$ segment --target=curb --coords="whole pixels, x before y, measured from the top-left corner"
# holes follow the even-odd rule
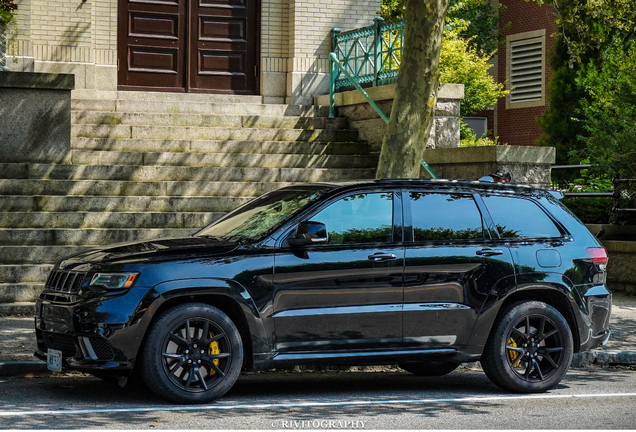
[[[14,362],[0,362],[0,377],[22,376],[30,374],[40,374],[49,372],[46,362],[36,361],[16,361]]]
[[[636,351],[623,350],[625,351],[611,350],[604,351],[596,350],[592,350],[574,354],[571,365],[572,368],[583,368],[591,366],[604,367],[602,366],[624,365],[636,365]],[[51,372],[47,368],[47,363],[40,361],[17,361],[13,362],[0,362],[0,377],[22,376],[30,374],[38,374]],[[478,367],[479,362],[464,364],[465,368],[471,368]]]
[[[580,353],[574,354],[571,366],[572,367],[605,366],[616,365],[636,365],[636,351],[626,350],[618,351],[620,350],[590,350]]]

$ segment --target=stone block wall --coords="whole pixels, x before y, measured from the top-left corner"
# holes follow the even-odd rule
[[[438,92],[438,98],[436,108],[434,125],[427,144],[427,148],[459,147],[460,103],[464,96],[464,84],[442,84]],[[379,153],[386,124],[361,94],[356,90],[335,94],[335,103],[337,115],[347,117],[350,121],[352,127],[358,130],[360,138],[370,144],[372,152]],[[365,89],[371,98],[386,115],[390,118],[396,84],[374,87]],[[329,94],[315,98],[315,105],[329,105]]]
[[[327,93],[329,85],[329,54],[331,47],[331,29],[335,27],[347,30],[370,25],[380,8],[380,0],[325,0],[318,2],[311,0],[261,0],[261,45],[260,50],[261,92],[265,103],[287,103],[312,105],[314,95]],[[19,32],[17,48],[18,62],[8,64],[11,70],[75,74],[77,89],[117,90],[117,0],[17,0],[18,7],[17,18]]]
[[[0,72],[0,134],[0,163],[69,163],[70,157],[71,115],[71,91],[74,87],[74,76],[67,74],[55,74],[12,72]]]
[[[19,71],[53,73],[67,73],[75,75],[76,88],[91,88],[105,90],[116,90],[117,68],[117,0],[65,0],[52,2],[45,0],[18,0],[17,20],[18,24],[17,63],[10,61],[8,65],[12,70]]]

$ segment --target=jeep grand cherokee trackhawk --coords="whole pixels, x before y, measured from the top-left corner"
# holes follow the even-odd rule
[[[204,403],[220,397],[232,387],[241,370],[260,370],[293,365],[364,365],[397,364],[414,375],[446,375],[462,363],[480,360],[487,377],[501,388],[516,392],[544,392],[559,383],[568,369],[573,353],[599,346],[608,340],[611,295],[605,286],[606,251],[580,221],[550,193],[528,187],[481,182],[430,180],[380,180],[344,183],[319,183],[285,187],[254,199],[189,237],[122,244],[73,255],[54,266],[36,306],[37,355],[62,368],[87,372],[103,378],[121,379],[137,373],[155,393],[178,403]]]

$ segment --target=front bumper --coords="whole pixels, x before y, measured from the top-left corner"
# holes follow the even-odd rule
[[[49,348],[62,351],[62,368],[84,371],[116,371],[127,372],[132,371],[143,335],[137,324],[140,320],[139,303],[148,290],[143,288],[134,288],[125,294],[111,298],[85,299],[78,296],[66,299],[65,303],[49,299],[45,292],[36,302],[35,328],[38,348],[34,355],[45,360]]]

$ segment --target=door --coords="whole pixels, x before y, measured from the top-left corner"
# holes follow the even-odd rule
[[[203,92],[213,89],[220,93],[255,94],[257,70],[256,54],[256,23],[257,9],[254,0],[191,0],[190,42],[189,92]]]
[[[395,192],[360,192],[339,198],[306,220],[325,223],[329,237],[328,243],[293,249],[285,244],[276,252],[274,281],[275,293],[273,314],[276,334],[276,348],[277,352],[322,351],[348,351],[358,349],[380,349],[400,346],[402,335],[402,283],[404,246],[401,241],[401,206]]]
[[[408,347],[426,347],[439,348],[452,345],[467,345],[478,315],[491,290],[502,284],[514,286],[515,280],[511,254],[506,247],[491,238],[489,229],[485,229],[480,208],[472,193],[432,192],[424,190],[412,190],[405,193],[405,243],[406,247],[404,285],[404,345]]]
[[[516,268],[518,288],[522,289],[540,282],[561,284],[562,276],[568,267],[562,258],[563,250],[568,246],[567,234],[540,206],[537,202],[528,197],[514,197],[483,193],[482,198],[492,218],[499,236],[511,251]]]
[[[139,90],[244,94],[256,94],[257,85],[258,29],[258,9],[256,0],[119,0],[118,25],[118,89],[123,90]]]
[[[118,85],[120,89],[141,90],[156,90],[185,91],[186,47],[187,37],[185,0],[158,0],[150,2],[141,0],[119,0],[118,21]]]

